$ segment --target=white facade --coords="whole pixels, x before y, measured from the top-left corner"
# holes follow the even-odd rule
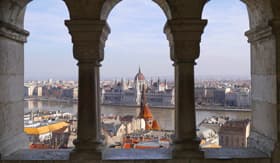
[[[101,88],[101,102],[102,104],[125,105],[140,105],[141,101],[141,93],[144,87],[147,90],[145,94],[146,94],[147,102],[152,106],[172,106],[176,103],[175,102],[174,96],[175,98],[174,88],[170,90],[166,81],[161,83],[160,80],[154,83],[151,81],[150,86],[146,80],[139,67],[139,72],[135,75],[134,81],[127,81],[127,82],[122,79],[120,82],[115,81],[114,84],[109,85],[108,83],[104,84],[104,87]]]

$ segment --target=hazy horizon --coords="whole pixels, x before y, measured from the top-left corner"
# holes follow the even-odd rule
[[[248,76],[213,76],[206,75],[204,76],[195,76],[195,80],[250,80],[252,79]],[[79,79],[75,78],[58,78],[51,77],[47,78],[35,78],[25,79],[25,81],[46,81],[50,79],[57,80],[73,81],[77,81]],[[174,81],[174,76],[148,76],[144,78],[150,81],[151,79],[155,81],[156,81],[159,79],[162,81],[166,80],[169,81]],[[115,80],[120,81],[121,79],[128,80],[134,80],[134,76],[125,77],[121,76],[117,76],[115,77],[103,77],[100,79],[101,81],[110,80]]]

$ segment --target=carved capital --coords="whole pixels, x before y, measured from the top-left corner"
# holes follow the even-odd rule
[[[95,60],[102,61],[104,58],[104,51],[105,43],[110,32],[110,29],[106,21],[94,20],[72,20],[68,21],[65,21],[66,26],[69,28],[69,33],[70,33],[72,37],[74,56],[77,60]]]
[[[201,36],[207,23],[207,20],[202,20],[185,19],[181,20],[170,20],[167,22],[164,30],[166,34],[170,44],[171,54],[171,59],[176,62],[192,62],[197,58],[199,57]]]
[[[259,26],[246,32],[245,34],[248,38],[248,42],[251,43],[252,43],[262,40],[270,38],[273,34],[272,29],[272,27],[266,25],[264,26]]]
[[[93,43],[92,41],[92,44],[88,44],[84,43],[85,44],[79,43],[74,43],[73,49],[73,53],[76,60],[77,59],[80,63],[97,62],[95,61],[101,62],[104,58],[104,45],[100,45],[102,44],[99,42]]]
[[[0,36],[2,36],[12,40],[24,43],[27,42],[27,37],[29,36],[29,32],[19,28],[19,27],[16,26],[11,24],[0,21]]]
[[[274,19],[270,21],[268,25],[266,24],[261,25],[254,28],[246,32],[245,34],[248,38],[248,42],[252,43],[263,40],[268,39],[269,39],[273,36],[279,37],[280,35],[280,20],[278,19]]]

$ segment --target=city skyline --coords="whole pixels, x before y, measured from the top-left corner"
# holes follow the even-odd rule
[[[163,27],[166,21],[165,15],[155,3],[147,0],[126,0],[117,5],[110,15],[108,21],[111,28],[111,33],[106,43],[105,52],[105,59],[102,63],[101,72],[102,79],[122,77],[127,78],[132,78],[140,65],[143,73],[148,77],[166,76],[172,78],[173,76],[173,69],[172,62],[169,58],[169,49],[168,42],[163,32]],[[204,10],[203,18],[208,20],[209,22],[202,37],[200,58],[197,60],[196,73],[197,77],[202,76],[206,76],[242,77],[249,78],[250,74],[250,49],[243,32],[249,29],[248,24],[248,16],[245,5],[237,1],[228,1],[224,2],[216,0],[207,4]],[[39,0],[31,3],[27,8],[25,23],[25,27],[31,34],[26,45],[25,56],[25,79],[45,79],[49,78],[62,79],[77,79],[77,61],[73,59],[71,38],[63,21],[69,18],[66,7],[64,3],[52,0],[46,2]],[[226,11],[222,8],[225,8],[228,15],[220,13]]]

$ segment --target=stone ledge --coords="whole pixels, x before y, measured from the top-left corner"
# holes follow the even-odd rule
[[[29,32],[25,30],[21,29],[18,27],[12,24],[1,21],[0,22],[0,36],[3,36],[12,40],[13,40],[24,43],[27,42],[27,36],[29,36]]]
[[[269,26],[259,26],[246,32],[245,33],[245,34],[248,38],[248,42],[251,43],[252,43],[262,40],[267,39],[273,36],[272,28]]]
[[[222,148],[220,149],[205,149],[205,158],[208,159],[248,159],[246,158],[255,159],[253,158],[259,159],[263,159],[268,158],[270,157],[266,154],[256,149],[250,148]]]
[[[109,162],[115,160],[158,160],[167,161],[172,159],[171,154],[171,149],[143,150],[137,150],[133,149],[129,150],[111,149],[107,149],[103,151],[103,161]],[[214,160],[242,159],[240,160],[249,159],[253,159],[260,160],[258,159],[270,160],[266,154],[255,149],[248,149],[244,148],[238,149],[229,149],[223,148],[221,149],[205,149],[205,160],[209,160],[216,159]],[[69,160],[69,154],[71,151],[71,149],[67,149],[63,150],[21,150],[7,157],[2,158],[5,162],[11,160]]]

